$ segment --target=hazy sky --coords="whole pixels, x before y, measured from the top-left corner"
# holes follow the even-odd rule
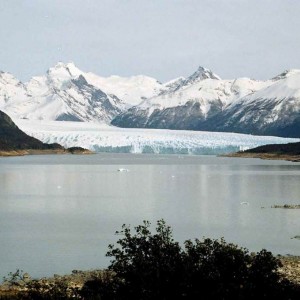
[[[200,65],[208,67],[223,78],[231,78],[244,76],[260,79],[272,77],[286,69],[300,68],[300,0],[114,0],[0,0],[0,69],[12,73],[21,80],[28,80],[31,76],[43,74],[50,67],[59,61],[68,62],[72,61],[81,69],[105,76],[116,74],[123,76],[142,74],[153,76],[162,82],[182,75],[187,76]]]

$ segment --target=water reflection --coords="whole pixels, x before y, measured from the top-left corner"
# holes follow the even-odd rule
[[[299,203],[300,189],[300,165],[283,162],[218,158],[214,157],[184,157],[180,158],[155,156],[114,155],[106,157],[92,156],[36,157],[16,158],[12,160],[0,160],[0,238],[1,276],[20,267],[36,276],[43,276],[55,273],[65,273],[77,268],[84,269],[107,266],[108,261],[104,256],[108,244],[117,239],[113,234],[123,223],[135,225],[146,219],[154,222],[158,219],[165,218],[174,229],[174,236],[181,241],[190,238],[206,236],[216,238],[222,237],[255,251],[265,247],[277,253],[300,254],[300,241],[289,239],[293,236],[299,235],[300,221],[298,210],[280,210],[268,208],[274,204]],[[128,168],[130,172],[117,172],[118,168]],[[250,205],[240,205],[247,201]],[[138,159],[134,165],[134,156]]]

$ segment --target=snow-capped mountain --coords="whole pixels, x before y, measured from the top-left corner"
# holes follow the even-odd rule
[[[210,70],[201,66],[199,66],[197,70],[191,75],[187,78],[182,81],[174,90],[170,90],[170,92],[175,92],[175,91],[183,88],[200,82],[206,79],[212,79],[221,80],[221,78]]]
[[[274,135],[290,137],[300,137],[300,70],[288,70],[277,76],[267,81],[259,81],[246,78],[240,78],[233,80],[223,80],[208,69],[200,67],[197,71],[186,79],[181,79],[172,87],[156,96],[149,99],[119,115],[112,121],[113,125],[124,127],[134,127],[157,128],[203,130],[214,131],[224,131],[246,133],[261,135]]]
[[[261,81],[245,78],[224,80],[207,68],[199,67],[196,71],[186,78],[180,77],[165,83],[161,83],[156,79],[142,75],[128,77],[112,76],[105,78],[89,72],[80,71],[73,63],[60,63],[49,69],[44,76],[34,77],[27,83],[21,82],[8,73],[0,72],[0,108],[14,119],[73,121],[79,121],[111,124],[121,127],[175,129],[218,131],[227,131],[265,135],[275,135],[291,137],[300,137],[300,70],[289,70],[269,80]]]
[[[119,98],[123,100],[125,104],[129,107],[140,104],[144,100],[148,98],[152,98],[169,87],[164,85],[155,79],[147,76],[142,75],[127,77],[122,77],[114,75],[106,78],[104,77],[100,77],[92,73],[85,73],[85,77],[89,83],[99,88],[107,93],[116,95]]]
[[[11,74],[10,73],[0,72],[0,107],[2,107],[9,103],[14,99],[19,99],[19,101],[23,101],[28,97],[27,93],[26,88],[23,83],[22,83],[18,80]]]
[[[238,132],[265,135],[275,135],[293,137],[300,137],[300,70],[289,70],[273,78],[273,84],[267,86],[257,91],[245,96],[229,105],[218,117],[218,119],[213,121],[210,125],[213,130],[231,131]]]
[[[112,122],[113,125],[124,127],[139,127],[158,128],[181,129],[203,129],[206,125],[207,120],[222,112],[227,105],[248,94],[258,90],[270,84],[270,82],[257,81],[246,78],[241,78],[234,80],[223,80],[211,71],[199,66],[198,70],[186,79],[181,78],[169,85],[169,89],[159,94],[158,96],[147,99],[140,104],[117,116]]]
[[[89,121],[109,123],[111,119],[123,111],[125,107],[124,103],[116,96],[104,93],[102,90],[88,83],[80,70],[75,67],[72,63],[68,64],[58,63],[55,67],[48,69],[46,76],[34,77],[27,83],[23,84],[11,76],[6,74],[2,74],[6,81],[1,80],[0,84],[1,98],[1,109],[14,118],[36,119],[43,120],[60,120]]]
[[[23,83],[18,80],[8,73],[0,72],[0,108],[7,113],[15,118],[41,119],[50,120],[67,120],[90,121],[109,123],[114,117],[129,108],[140,103],[144,100],[155,96],[173,87],[170,83],[164,84],[153,78],[142,75],[127,77],[113,76],[107,77],[102,77],[90,72],[85,72],[79,69],[72,63],[65,64],[60,62],[48,70],[45,76],[33,77],[29,82]]]

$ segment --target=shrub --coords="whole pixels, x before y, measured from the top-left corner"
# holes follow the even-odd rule
[[[8,275],[3,277],[3,281],[11,286],[17,286],[21,285],[25,283],[24,280],[24,274],[23,270],[18,269],[14,272],[9,272]]]
[[[164,223],[163,219],[157,222],[156,234],[152,234],[150,230],[150,223],[146,221],[142,225],[135,227],[136,234],[132,234],[130,227],[123,225],[122,230],[116,233],[125,237],[117,241],[118,247],[109,244],[109,250],[106,256],[114,257],[109,268],[115,273],[120,282],[118,295],[122,298],[126,299],[130,298],[141,299],[158,299],[168,297],[168,295],[177,295],[181,287],[181,275],[184,271],[183,260],[183,253],[179,243],[173,240],[171,228]]]
[[[248,269],[251,259],[248,253],[247,249],[241,248],[233,244],[226,243],[224,239],[219,240],[212,240],[207,238],[202,241],[196,239],[194,243],[190,240],[185,242],[185,252],[184,257],[186,269],[185,270],[185,288],[187,296],[194,298],[198,296],[209,295],[210,299],[221,296],[221,299],[232,299],[240,297],[242,296],[244,284],[247,279]]]
[[[118,282],[115,287],[115,299],[175,299],[179,298],[190,299],[299,299],[299,287],[286,280],[281,280],[277,270],[281,263],[270,252],[263,250],[253,255],[249,255],[248,250],[230,243],[226,243],[224,239],[214,240],[206,238],[202,241],[196,239],[195,241],[187,240],[183,248],[172,238],[172,229],[161,219],[157,224],[156,231],[153,235],[150,230],[150,223],[146,221],[134,228],[135,232],[133,234],[129,226],[123,225],[122,230],[116,233],[123,236],[117,241],[117,245],[109,245],[107,256],[112,257],[109,269],[115,273],[115,278]]]
[[[87,281],[79,292],[79,295],[84,299],[92,300],[109,299],[111,300],[116,299],[116,292],[118,289],[118,281],[114,274],[111,272],[107,271],[103,271],[102,273],[92,279]]]
[[[57,279],[52,282],[45,281],[41,280],[33,280],[27,284],[27,294],[25,299],[32,300],[43,300],[58,299],[62,300],[75,299],[81,299],[78,294],[77,288],[70,288],[66,280]]]

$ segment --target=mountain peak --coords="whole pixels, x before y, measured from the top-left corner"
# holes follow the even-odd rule
[[[202,66],[199,66],[197,70],[190,76],[187,78],[203,80],[206,79],[214,79],[219,80],[221,79],[218,75],[214,74],[211,70]]]
[[[221,80],[221,78],[210,70],[202,66],[199,66],[197,70],[191,75],[185,79],[182,79],[179,85],[172,90],[173,92],[179,89],[193,84],[201,81],[207,79]]]
[[[275,81],[287,78],[288,77],[293,75],[298,74],[300,73],[300,70],[298,69],[289,69],[287,70],[286,70],[280,74],[272,78],[273,81]]]
[[[55,77],[77,77],[83,73],[82,71],[77,68],[73,62],[66,63],[60,62],[59,62],[53,67],[48,69],[47,74],[48,75]]]
[[[11,74],[12,73],[0,71],[0,81],[3,83],[19,83],[20,81]]]
[[[65,63],[61,61],[58,61],[54,66],[53,68],[57,69],[64,68],[70,68],[68,67],[74,68],[74,67],[76,68],[75,64],[73,63],[75,62],[71,62]]]
[[[52,83],[56,85],[61,87],[64,83],[76,78],[77,78],[84,73],[76,67],[74,63],[71,62],[69,63],[58,62],[55,66],[48,69],[47,74],[47,80]]]
[[[212,79],[219,80],[221,79],[218,75],[214,74],[211,70],[206,68],[202,66],[199,66],[197,70],[191,75],[186,79],[184,85],[186,85],[193,84],[193,83],[207,79]]]

